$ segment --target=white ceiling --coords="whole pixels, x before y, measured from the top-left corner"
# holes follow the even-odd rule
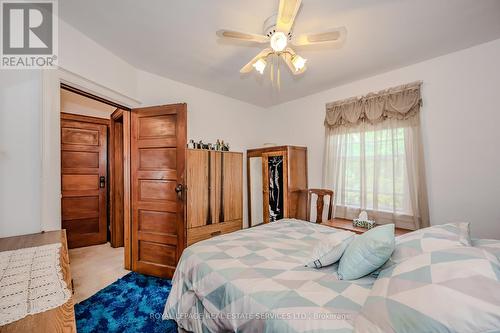
[[[345,83],[425,60],[492,40],[500,38],[500,0],[303,0],[294,28],[295,33],[322,31],[332,27],[345,26],[348,30],[346,43],[340,48],[329,46],[296,48],[297,52],[308,59],[308,71],[299,77],[293,77],[284,66],[281,75],[281,90],[272,89],[268,75],[254,73],[240,76],[239,69],[258,53],[263,47],[253,46],[218,40],[215,31],[224,28],[261,34],[264,20],[277,11],[278,0],[147,0],[64,0],[59,2],[61,18],[137,68],[194,86],[262,106],[267,107],[317,92]]]

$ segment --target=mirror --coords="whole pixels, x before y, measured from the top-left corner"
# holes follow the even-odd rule
[[[250,195],[250,199],[251,207],[249,208],[251,213],[251,221],[249,221],[249,227],[255,226],[260,224],[264,222],[263,207],[263,196],[262,161],[262,157],[251,157],[249,159]]]

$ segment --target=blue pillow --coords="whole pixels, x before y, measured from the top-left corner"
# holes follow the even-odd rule
[[[382,266],[390,257],[395,247],[394,224],[386,224],[369,230],[356,238],[349,244],[340,260],[338,271],[339,280],[353,280],[364,276],[372,272]]]

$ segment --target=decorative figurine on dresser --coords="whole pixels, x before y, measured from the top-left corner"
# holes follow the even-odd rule
[[[285,218],[294,218],[299,217],[298,207],[305,206],[305,199],[302,193],[308,188],[307,173],[307,148],[295,146],[276,146],[270,147],[247,150],[247,165],[248,175],[247,179],[248,185],[248,203],[249,225],[250,227],[265,223],[273,222]]]
[[[205,143],[201,140],[197,143],[192,139],[191,138],[187,144],[187,148],[190,149],[212,150],[219,151],[224,151],[228,152],[230,147],[228,143],[224,143],[224,140],[220,140],[218,139],[215,144],[209,143]]]

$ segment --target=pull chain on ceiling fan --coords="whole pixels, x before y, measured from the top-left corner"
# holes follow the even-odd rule
[[[292,27],[296,16],[301,4],[301,0],[280,0],[278,13],[275,22],[269,24],[265,24],[264,34],[257,34],[247,33],[229,30],[221,30],[217,31],[217,35],[222,38],[234,39],[251,43],[265,44],[269,42],[269,46],[256,55],[253,59],[240,69],[240,73],[249,73],[254,69],[262,75],[268,64],[268,58],[273,55],[283,60],[294,75],[299,75],[305,72],[306,68],[306,60],[295,52],[290,45],[295,46],[302,46],[331,43],[340,41],[345,39],[346,31],[345,27],[336,28],[323,32],[302,34],[294,36],[292,32]]]

